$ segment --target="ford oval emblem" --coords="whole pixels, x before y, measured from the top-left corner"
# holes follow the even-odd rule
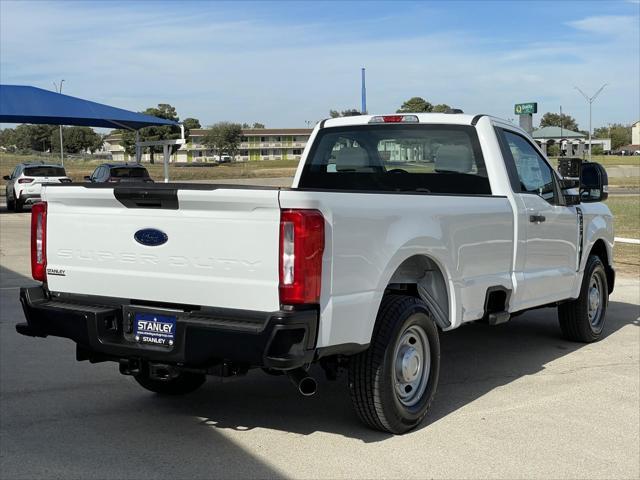
[[[139,243],[146,246],[158,246],[163,244],[167,242],[168,236],[163,232],[159,230],[150,228],[146,228],[137,231],[134,235],[134,239]]]

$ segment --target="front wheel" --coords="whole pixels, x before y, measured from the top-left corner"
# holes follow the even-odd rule
[[[134,376],[135,380],[144,388],[155,393],[166,395],[182,395],[190,393],[198,389],[205,383],[206,375],[190,372],[180,372],[174,377],[166,379],[151,378],[148,373],[141,373]]]
[[[605,318],[608,302],[608,283],[604,265],[598,256],[592,255],[588,259],[585,269],[579,297],[575,300],[563,303],[558,306],[558,317],[563,336],[569,340],[588,343],[600,340],[605,322]]]
[[[440,364],[440,346],[437,328],[425,303],[414,297],[394,295],[384,297],[378,314],[371,344],[368,349],[352,358],[349,369],[349,385],[354,406],[360,419],[371,428],[397,434],[402,434],[416,427],[424,418],[434,397],[438,380]]]

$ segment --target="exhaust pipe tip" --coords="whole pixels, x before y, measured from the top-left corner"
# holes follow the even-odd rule
[[[317,390],[317,383],[315,379],[307,374],[306,370],[299,368],[294,370],[288,371],[287,374],[292,383],[295,385],[301,395],[309,397],[315,394]]]
[[[306,396],[312,396],[316,393],[317,389],[317,382],[313,377],[307,376],[300,381],[298,385],[298,390],[301,395]]]

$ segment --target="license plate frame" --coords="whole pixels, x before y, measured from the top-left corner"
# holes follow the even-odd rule
[[[147,346],[161,347],[170,349],[174,347],[176,343],[177,315],[173,312],[162,312],[133,310],[133,340],[137,343]]]

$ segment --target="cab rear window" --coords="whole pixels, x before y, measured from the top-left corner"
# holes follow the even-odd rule
[[[366,125],[323,129],[319,133],[311,150],[299,183],[299,188],[309,188],[343,190],[381,191],[450,194],[492,194],[482,153],[474,127],[461,125],[387,125]]]
[[[145,168],[141,168],[133,167],[135,168],[123,167],[119,167],[117,168],[111,168],[110,173],[111,177],[122,178],[132,178],[130,177],[141,178],[150,176]]]
[[[36,166],[32,167],[25,167],[24,172],[24,176],[41,177],[61,177],[66,176],[65,168],[60,167],[42,166]]]

